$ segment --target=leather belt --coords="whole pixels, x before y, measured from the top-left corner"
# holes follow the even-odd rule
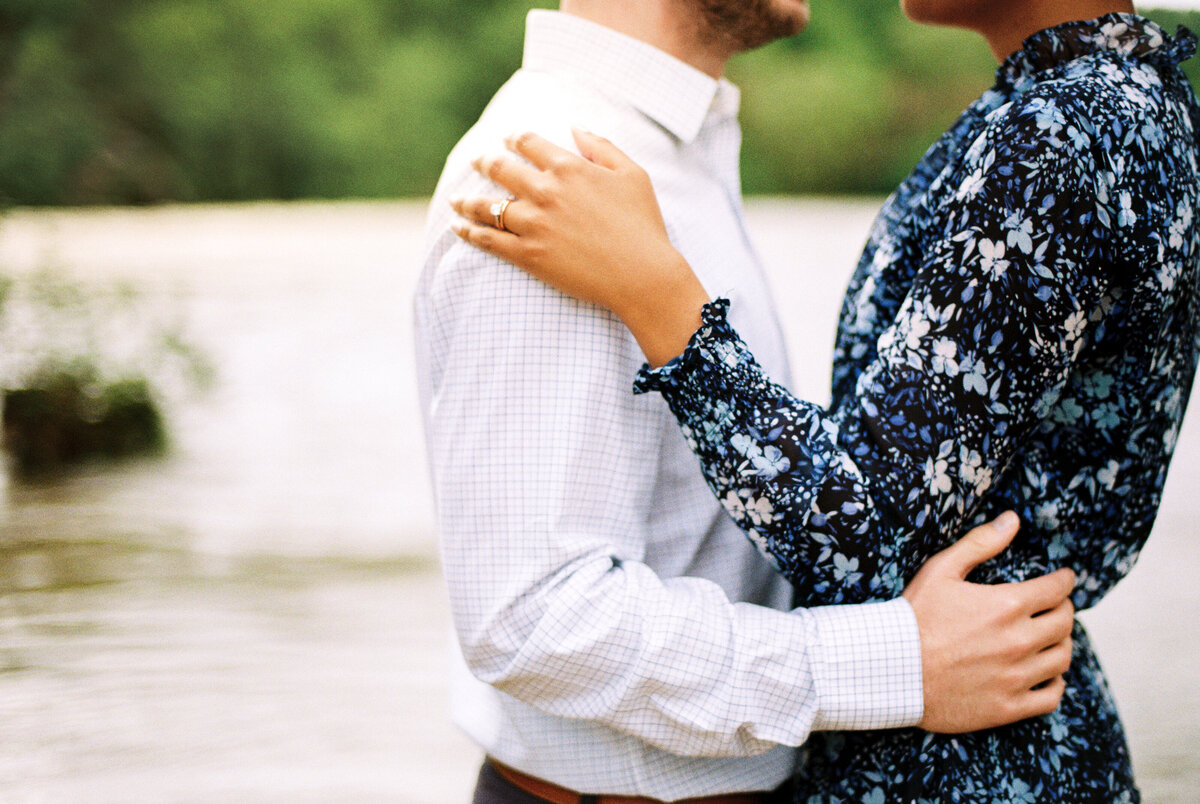
[[[607,795],[594,795],[582,794],[527,774],[502,764],[489,757],[485,760],[508,782],[527,793],[552,804],[663,804],[662,800],[633,796]],[[768,793],[738,793],[680,800],[674,804],[765,804],[768,800]]]

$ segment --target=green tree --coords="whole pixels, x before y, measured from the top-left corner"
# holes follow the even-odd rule
[[[23,204],[149,203],[163,201],[422,196],[431,192],[445,156],[503,81],[519,66],[524,16],[531,7],[554,7],[552,0],[60,0],[0,0],[0,198]],[[748,192],[885,192],[897,182],[962,108],[990,82],[995,65],[977,35],[917,26],[904,19],[895,0],[844,0],[820,5],[806,34],[735,59],[730,74],[744,89],[745,185]],[[1151,14],[1172,28],[1180,22],[1200,29],[1200,13],[1161,12]],[[1184,65],[1195,81],[1200,59]]]

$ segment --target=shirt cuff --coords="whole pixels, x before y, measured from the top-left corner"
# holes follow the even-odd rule
[[[912,727],[923,717],[923,684],[919,633],[915,616],[906,599],[898,598],[885,603],[808,608],[817,625],[817,637],[812,664],[819,708],[813,723],[813,730],[857,730]]]

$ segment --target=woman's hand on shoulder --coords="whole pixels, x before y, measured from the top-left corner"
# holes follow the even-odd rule
[[[710,299],[687,263],[670,242],[648,173],[612,144],[596,135],[575,131],[575,139],[584,159],[530,132],[508,139],[508,148],[528,162],[507,155],[476,160],[476,169],[510,192],[510,200],[483,197],[452,200],[452,206],[465,220],[454,228],[464,240],[515,265],[569,295],[614,311],[634,333],[651,363],[657,365],[680,353],[698,324],[700,307]]]

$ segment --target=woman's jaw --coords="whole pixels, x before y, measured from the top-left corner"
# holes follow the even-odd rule
[[[919,23],[972,30],[983,36],[997,60],[1001,61],[1021,46],[1025,39],[1039,31],[1062,23],[1096,18],[1104,14],[1118,12],[1133,13],[1133,3],[1129,0],[901,0],[901,7],[908,18]]]

